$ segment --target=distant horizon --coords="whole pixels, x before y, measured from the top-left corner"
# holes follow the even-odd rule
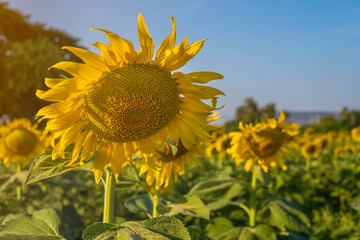
[[[280,111],[285,111],[289,113],[290,114],[290,118],[295,114],[310,114],[314,115],[318,114],[323,116],[328,114],[339,117],[341,112],[342,111],[305,111],[307,110],[303,111],[284,110],[279,110],[275,109],[275,113],[277,118],[279,117],[280,113]],[[220,118],[217,122],[218,124],[221,122],[228,121],[232,121],[236,120],[235,113],[232,119],[224,119],[223,116],[220,116]],[[356,109],[348,109],[351,110],[358,110]]]

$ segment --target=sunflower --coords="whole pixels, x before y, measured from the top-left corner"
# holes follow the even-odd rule
[[[30,119],[21,118],[20,119],[16,119],[4,125],[0,126],[0,158],[2,158],[5,166],[9,167],[12,163],[16,165],[20,168],[22,168],[30,161],[36,156],[40,154],[44,151],[45,147],[45,143],[42,136],[41,132],[37,128],[36,124],[31,124]]]
[[[353,128],[351,131],[351,136],[354,141],[359,142],[360,142],[360,127],[355,127],[357,128]]]
[[[217,152],[223,157],[226,155],[230,147],[231,139],[232,141],[232,136],[228,134],[224,133],[222,136],[218,137],[218,138],[215,143]]]
[[[206,148],[206,155],[209,157],[213,157],[217,156],[218,153],[216,149],[216,143],[210,143]]]
[[[314,133],[314,129],[311,127],[307,127],[304,131],[303,135],[305,136],[309,136],[313,134]]]
[[[314,144],[316,144],[318,148],[317,148],[320,152],[324,151],[329,144],[331,140],[331,139],[329,134],[325,134],[319,137],[314,140]]]
[[[348,131],[343,131],[339,132],[336,136],[336,140],[335,138],[336,144],[344,144],[342,143],[351,141],[352,137],[350,132]]]
[[[140,169],[139,174],[140,176],[146,172],[146,182],[151,188],[152,193],[157,189],[164,191],[171,189],[172,183],[177,182],[179,176],[182,176],[185,172],[185,166],[191,167],[195,164],[202,167],[202,163],[198,160],[198,156],[205,156],[204,146],[209,142],[210,138],[207,137],[203,138],[198,137],[195,144],[193,145],[191,149],[186,148],[180,139],[176,141],[171,140],[156,146],[153,153],[149,154],[143,154],[143,157],[136,166]],[[218,119],[219,119],[218,112],[215,112],[205,120],[207,123],[203,127],[207,132],[217,130],[221,127],[220,126],[207,124]],[[154,162],[153,166],[149,165],[149,162]],[[152,161],[147,160],[151,157]]]
[[[288,152],[287,143],[290,141],[291,137],[296,135],[299,131],[299,127],[296,123],[290,124],[284,124],[285,114],[281,112],[279,120],[273,119],[269,119],[265,122],[260,123],[254,126],[250,124],[243,125],[241,121],[239,125],[240,132],[235,132],[229,133],[232,137],[230,153],[235,159],[236,164],[238,165],[242,162],[246,161],[244,168],[247,172],[254,166],[256,162],[260,165],[264,172],[268,172],[269,168],[275,169],[279,164],[283,170],[287,169],[280,154]]]
[[[204,156],[205,154],[201,146],[202,143],[198,140],[196,144],[190,149],[188,149],[184,146],[181,141],[175,143],[177,149],[176,150],[167,142],[155,148],[155,153],[151,157],[153,158],[157,168],[151,168],[147,162],[143,157],[137,165],[140,169],[139,175],[146,173],[146,183],[151,187],[153,191],[156,189],[165,189],[178,181],[178,177],[183,175],[185,172],[185,166],[191,167],[195,164],[202,167],[202,165],[198,159],[198,156]]]
[[[179,72],[171,73],[183,66],[199,52],[206,40],[203,40],[188,44],[188,37],[175,47],[176,28],[175,21],[171,16],[173,30],[169,36],[163,40],[154,55],[154,44],[140,13],[137,21],[140,50],[136,51],[131,42],[107,30],[99,29],[105,33],[109,40],[109,45],[98,42],[92,44],[101,52],[101,56],[84,49],[72,47],[63,47],[82,59],[84,63],[62,62],[56,64],[50,68],[60,69],[71,74],[72,78],[47,78],[44,83],[51,88],[47,91],[38,90],[37,95],[42,100],[56,102],[41,109],[36,115],[42,119],[49,119],[47,129],[55,133],[52,143],[54,149],[52,158],[64,157],[64,150],[70,143],[76,142],[72,156],[72,166],[84,163],[93,152],[98,153],[91,168],[94,172],[96,183],[100,180],[104,169],[110,166],[116,177],[123,172],[125,166],[133,164],[132,159],[134,154],[138,149],[140,153],[151,154],[154,150],[154,145],[165,142],[169,137],[175,141],[181,141],[185,149],[191,149],[195,145],[197,137],[207,137],[204,127],[207,117],[216,107],[204,103],[202,99],[209,99],[216,100],[217,95],[224,95],[222,91],[215,88],[200,85],[216,79],[223,79],[222,75],[212,72],[195,72],[187,74]]]
[[[356,151],[356,147],[352,145],[346,145],[344,146],[336,147],[334,150],[334,156],[337,157],[341,157],[348,153],[355,153]]]
[[[315,143],[313,141],[306,143],[301,149],[301,153],[303,157],[308,158],[319,156],[318,155],[321,150],[320,147],[320,145]]]

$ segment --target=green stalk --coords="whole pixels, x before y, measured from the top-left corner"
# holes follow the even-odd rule
[[[158,213],[157,208],[159,201],[160,190],[158,189],[156,189],[155,192],[155,194],[151,196],[153,203],[153,215],[152,217],[154,218],[159,216]]]
[[[104,202],[103,219],[103,223],[112,223],[114,219],[114,212],[115,188],[115,177],[111,171],[112,170],[106,170],[106,178],[105,185]]]
[[[306,166],[305,164],[306,173],[309,173],[310,167],[310,157],[306,157]]]
[[[249,220],[249,225],[250,227],[254,227],[256,222],[255,220],[256,216],[256,173],[255,166],[253,166],[252,171],[251,191],[250,199],[250,203]]]
[[[22,192],[21,191],[21,187],[19,184],[17,187],[17,200],[20,201],[21,199]],[[16,165],[17,169],[16,167],[16,172],[19,173],[21,172],[21,165],[19,164]]]
[[[224,157],[220,156],[218,158],[218,168],[220,171],[223,167],[223,158]]]

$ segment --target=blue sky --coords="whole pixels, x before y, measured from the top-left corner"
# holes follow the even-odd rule
[[[32,21],[45,22],[46,26],[62,29],[73,36],[81,39],[80,45],[97,41],[107,42],[106,37],[100,31],[89,31],[89,27],[100,27],[110,30],[131,41],[138,47],[136,23],[138,14],[142,13],[154,42],[160,43],[171,31],[170,15],[174,16],[177,24],[177,42],[181,42],[187,33],[191,42],[206,38],[208,39],[199,54],[180,70],[186,73],[194,71],[215,71],[224,75],[224,79],[210,84],[225,92],[226,97],[219,101],[226,104],[220,112],[222,119],[227,120],[234,118],[235,108],[242,104],[244,99],[251,96],[258,102],[260,107],[274,101],[278,110],[340,111],[343,106],[360,110],[360,1],[312,1],[308,0],[296,1],[281,0],[271,1],[167,0],[168,1],[150,0],[123,1],[119,0],[65,0],[59,1],[37,0],[10,0],[10,7],[15,8],[26,14],[30,14]]]

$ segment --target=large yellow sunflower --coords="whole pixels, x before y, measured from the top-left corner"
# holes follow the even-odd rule
[[[142,154],[151,154],[154,150],[154,144],[164,143],[169,137],[175,141],[181,141],[185,149],[191,149],[195,145],[197,137],[205,137],[207,134],[203,127],[207,117],[215,108],[211,105],[205,104],[201,99],[214,99],[223,92],[215,88],[196,84],[203,84],[215,79],[222,79],[222,75],[212,72],[196,72],[185,74],[180,72],[170,73],[183,66],[201,50],[205,40],[199,41],[189,44],[187,36],[179,45],[175,46],[176,29],[175,20],[171,17],[173,29],[171,34],[161,42],[153,60],[154,50],[154,44],[140,13],[137,21],[140,46],[140,51],[136,51],[131,42],[107,30],[99,29],[105,33],[109,40],[109,45],[98,42],[92,44],[101,51],[101,56],[87,50],[71,47],[64,47],[82,59],[85,63],[61,62],[51,67],[66,71],[74,77],[68,78],[45,79],[46,84],[51,90],[37,92],[37,96],[43,100],[56,102],[38,111],[37,117],[48,120],[47,129],[55,134],[52,144],[54,148],[53,158],[64,157],[64,150],[70,143],[75,142],[72,158],[74,164],[80,164],[88,158],[92,152],[97,151],[97,156],[91,168],[94,171],[96,182],[100,180],[103,170],[110,165],[113,172],[117,177],[127,164],[132,164],[133,153],[138,149]],[[56,146],[54,139],[58,139]]]
[[[22,118],[20,119],[15,119],[8,123],[4,125],[0,126],[0,158],[3,159],[3,163],[8,167],[13,163],[20,168],[22,168],[30,161],[36,156],[40,154],[44,151],[45,147],[45,143],[42,136],[41,132],[37,128],[36,124],[32,125],[29,119]]]
[[[279,120],[273,119],[268,119],[267,122],[263,122],[256,125],[249,124],[243,125],[241,121],[239,125],[240,132],[233,132],[230,134],[232,137],[230,153],[235,159],[236,164],[239,165],[241,162],[246,161],[244,168],[248,172],[256,162],[260,165],[264,172],[268,172],[269,168],[275,169],[279,164],[283,170],[287,169],[280,154],[288,151],[287,146],[292,136],[296,135],[299,131],[299,127],[296,123],[288,124],[283,123],[285,116],[282,111]]]

